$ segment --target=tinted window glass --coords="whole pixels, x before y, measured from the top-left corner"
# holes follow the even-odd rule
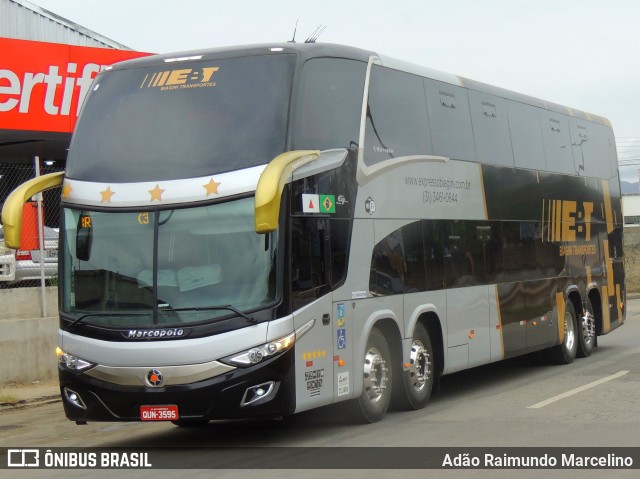
[[[535,252],[536,266],[539,277],[545,278],[557,276],[562,271],[564,264],[564,259],[560,254],[560,245],[550,241],[550,225],[545,224],[544,229],[539,221],[536,225],[536,229],[540,231],[542,237],[536,238],[535,245]]]
[[[82,323],[127,326],[149,326],[160,323],[166,326],[213,320],[230,313],[224,310],[206,309],[213,306],[228,305],[243,311],[264,307],[277,299],[276,274],[278,238],[276,232],[266,235],[255,235],[253,196],[210,206],[153,212],[112,212],[65,209],[62,236],[65,250],[60,277],[62,310],[73,318],[88,315]]]
[[[520,252],[520,234],[518,222],[503,222],[502,227],[503,264],[504,268],[504,281],[509,282],[521,279],[522,259]]]
[[[525,279],[536,279],[541,276],[537,270],[535,250],[535,241],[540,241],[541,235],[541,230],[536,226],[540,226],[540,223],[528,222],[520,222],[520,249],[522,257],[522,263],[523,275]]]
[[[328,58],[318,58],[307,61],[303,68],[294,121],[291,124],[294,149],[320,149],[347,148],[358,143],[366,67],[365,63],[351,60]]]
[[[473,284],[486,284],[495,282],[502,268],[502,261],[500,243],[500,232],[499,223],[472,221],[467,221],[465,225],[466,243],[468,253],[468,257],[472,264]]]
[[[400,294],[404,292],[404,281],[405,275],[402,230],[397,230],[378,243],[374,248],[370,278],[370,291],[375,294],[384,295]]]
[[[109,182],[130,182],[146,180],[166,180],[198,177],[267,163],[284,150],[287,117],[294,63],[293,55],[269,55],[194,62],[112,71],[98,77],[85,104],[70,147],[67,165],[67,177],[81,180]]]
[[[448,221],[443,223],[444,257],[445,281],[447,287],[455,287],[470,286],[472,283],[473,265],[470,257],[467,252],[466,247],[464,222],[460,221]]]
[[[405,277],[405,293],[417,292],[426,290],[424,247],[422,225],[419,221],[408,225],[402,229],[402,234],[404,242],[405,260],[405,266],[406,270]]]
[[[392,158],[409,155],[429,153],[429,146],[427,124],[427,112],[426,101],[422,79],[417,76],[392,70],[374,65],[371,71],[365,137],[365,162],[370,165]]]
[[[330,283],[332,287],[336,286],[344,279],[347,269],[350,229],[351,221],[347,220],[333,219],[329,219],[330,231],[331,259],[331,274]]]
[[[328,233],[328,220],[324,218],[308,217],[293,217],[291,221],[291,239],[292,243],[291,272],[293,299],[294,310],[318,297],[328,291],[327,285],[328,281],[325,267],[329,246],[327,241]]]
[[[424,250],[426,271],[427,290],[433,290],[442,289],[444,286],[444,258],[443,254],[444,250],[442,235],[442,221],[437,220],[435,221],[423,221]]]

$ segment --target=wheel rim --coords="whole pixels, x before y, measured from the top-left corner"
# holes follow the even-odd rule
[[[411,378],[411,382],[413,389],[417,392],[421,392],[425,388],[431,372],[431,363],[429,351],[425,349],[423,343],[419,340],[414,340],[412,345],[410,359],[410,366],[409,370]]]
[[[389,379],[388,374],[388,368],[384,358],[378,349],[374,347],[370,347],[365,356],[364,367],[364,386],[368,397],[371,402],[378,402],[382,397],[387,388],[387,384]]]
[[[595,336],[595,319],[592,313],[587,310],[581,318],[582,328],[582,333],[584,342],[588,344],[592,342]]]
[[[571,315],[568,311],[565,315],[564,323],[565,335],[565,346],[568,351],[570,351],[573,349],[575,341],[575,332],[574,323]]]

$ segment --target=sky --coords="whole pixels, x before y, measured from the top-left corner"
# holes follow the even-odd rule
[[[617,141],[622,180],[638,181],[640,165],[640,14],[639,0],[320,0],[315,2],[283,0],[29,0],[33,3],[135,50],[162,53],[241,44],[283,42],[291,39],[297,22],[296,41],[304,41],[321,24],[327,28],[317,41],[354,46],[497,86],[605,117],[611,121]]]

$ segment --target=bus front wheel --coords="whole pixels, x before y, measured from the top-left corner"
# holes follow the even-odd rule
[[[363,363],[363,390],[359,398],[351,401],[351,417],[358,422],[369,423],[380,421],[386,413],[390,402],[392,386],[392,369],[390,349],[384,336],[380,330],[373,328],[367,341]]]

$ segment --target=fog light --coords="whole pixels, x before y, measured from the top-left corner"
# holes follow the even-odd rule
[[[84,403],[78,393],[66,387],[63,388],[65,399],[75,406],[85,410],[87,409]]]
[[[271,381],[264,383],[251,387],[246,390],[240,405],[242,407],[252,404],[255,404],[257,401],[266,402],[270,396],[274,395],[277,391],[276,383],[274,381]]]

